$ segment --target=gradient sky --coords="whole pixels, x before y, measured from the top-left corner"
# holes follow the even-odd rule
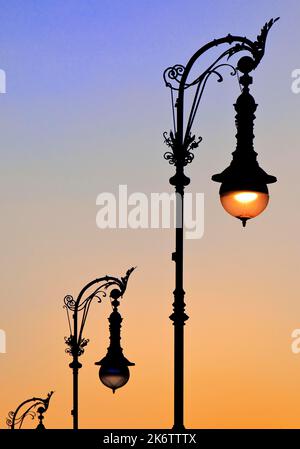
[[[70,359],[64,352],[64,336],[69,334],[62,299],[68,293],[76,295],[85,283],[104,274],[121,275],[132,265],[139,266],[130,281],[121,311],[123,315],[123,345],[126,357],[135,362],[128,385],[114,395],[100,383],[94,362],[104,355],[108,344],[109,304],[93,305],[85,334],[91,341],[81,359],[83,367],[80,373],[80,427],[117,428],[169,428],[172,424],[172,366],[173,330],[170,320],[174,276],[171,258],[174,241],[173,230],[98,230],[95,223],[97,195],[103,191],[116,192],[119,184],[127,184],[129,192],[151,192],[172,191],[167,181],[173,170],[162,157],[164,150],[162,132],[171,128],[170,94],[162,82],[162,72],[169,65],[186,62],[201,45],[212,39],[231,33],[255,38],[263,24],[272,17],[282,17],[270,32],[265,57],[254,75],[253,95],[259,104],[255,126],[255,146],[261,166],[279,179],[270,189],[271,199],[267,210],[243,229],[239,221],[226,214],[219,203],[218,186],[209,179],[228,165],[235,144],[234,111],[232,105],[238,95],[237,81],[226,75],[223,84],[210,80],[193,130],[204,138],[188,171],[193,180],[187,191],[205,193],[205,234],[202,240],[186,240],[185,291],[189,320],[186,327],[186,426],[195,428],[274,427],[300,427],[300,356],[291,352],[291,331],[300,327],[299,274],[299,144],[300,95],[291,92],[291,72],[300,66],[300,6],[297,0],[210,1],[182,0],[34,0],[0,0],[0,66],[7,74],[7,93],[0,96],[0,134],[2,210],[0,327],[7,333],[7,355],[0,354],[0,427],[4,427],[7,413],[25,399],[56,390],[44,423],[50,428],[71,427],[71,380]]]

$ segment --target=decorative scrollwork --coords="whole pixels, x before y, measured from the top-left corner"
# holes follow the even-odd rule
[[[235,54],[242,51],[248,51],[251,53],[253,52],[252,48],[246,43],[244,42],[241,42],[237,43],[229,49],[227,51],[227,59],[229,59]]]
[[[194,155],[191,151],[198,146],[202,139],[196,140],[191,131],[194,121],[207,81],[212,74],[217,75],[217,82],[223,82],[223,77],[219,70],[226,66],[232,68],[231,75],[237,75],[237,70],[233,65],[226,63],[219,63],[227,56],[227,60],[237,53],[243,51],[248,51],[253,59],[251,70],[255,69],[264,55],[266,41],[268,33],[273,25],[279,18],[269,20],[264,26],[254,42],[245,37],[228,35],[219,39],[215,39],[202,47],[192,56],[186,66],[178,64],[168,68],[164,71],[163,76],[166,86],[171,89],[172,108],[174,133],[170,132],[170,134],[164,133],[164,140],[166,144],[171,150],[164,153],[164,158],[172,165],[186,165],[193,161]],[[197,60],[205,53],[212,48],[227,43],[231,47],[223,51],[207,69],[192,81],[188,80],[192,68]],[[184,98],[185,90],[195,85],[195,90],[189,115],[187,121],[186,127],[184,130]],[[174,101],[173,91],[178,91],[178,96]]]
[[[176,160],[173,153],[168,151],[169,152],[165,152],[163,156],[164,156],[164,159],[168,161],[170,165],[175,165]]]
[[[23,402],[19,405],[15,411],[10,411],[6,420],[7,426],[14,430],[17,426],[21,430],[25,418],[29,417],[34,420],[38,412],[39,424],[37,428],[44,429],[44,426],[42,422],[44,418],[43,414],[47,411],[52,394],[53,396],[53,391],[50,391],[45,399],[39,398],[34,397]],[[32,404],[23,411],[22,410],[27,404]]]
[[[6,420],[6,423],[8,427],[11,427],[13,418],[14,418],[14,412],[12,411],[11,410],[8,414],[8,416]]]
[[[166,130],[163,134],[165,144],[170,147],[173,148],[175,147],[175,139],[174,135],[172,131],[171,130],[169,136]]]
[[[273,18],[263,26],[260,33],[257,37],[255,43],[254,41],[253,45],[254,50],[253,55],[257,66],[264,54],[265,50],[266,41],[269,31],[274,24],[275,23],[279,20],[279,17],[278,17],[274,19]]]
[[[253,56],[254,62],[254,67],[255,69],[263,57],[265,50],[266,40],[269,32],[274,23],[278,21],[280,17],[273,19],[273,18],[268,22],[266,22],[262,28],[260,33],[254,42],[249,42],[245,36],[244,41],[237,43],[233,46],[227,51],[228,59],[232,57],[235,54],[241,51],[248,51]]]
[[[220,59],[220,56],[215,62],[211,64],[209,68],[201,74],[201,75],[191,82],[186,84],[186,87],[190,87],[198,84],[201,85],[202,83],[205,85],[207,80],[210,75],[215,74],[217,77],[217,81],[222,83],[224,79],[222,74],[218,70],[224,67],[229,67],[231,70],[230,75],[234,77],[237,73],[237,69],[232,65],[228,63],[223,63],[217,64]],[[203,91],[201,94],[202,95]]]
[[[122,287],[123,287],[122,289],[122,293],[124,293],[126,289],[128,281],[129,278],[131,274],[135,269],[137,267],[130,267],[132,268],[128,269],[124,277],[121,277]]]
[[[180,83],[182,75],[183,75],[185,68],[186,67],[180,64],[176,64],[175,66],[169,67],[164,71],[163,76],[166,86],[166,87],[170,87],[171,89],[178,90],[177,86],[172,84],[172,81],[174,81],[178,84]]]
[[[65,337],[65,344],[69,347],[64,351],[71,356],[73,356],[75,351],[77,351],[77,355],[80,356],[84,353],[84,349],[87,344],[89,343],[89,339],[81,338],[80,342],[78,342],[78,345],[76,342],[73,335],[68,336],[70,337]]]
[[[176,150],[176,139],[172,131],[170,131],[170,135],[166,132],[163,133],[164,139],[165,144],[170,147],[173,151],[168,151],[164,153],[164,158],[172,165],[176,165],[181,163],[184,167],[185,166],[193,161],[194,157],[194,153],[192,151],[197,148],[202,140],[202,137],[198,137],[196,140],[196,136],[189,134],[185,141],[184,150],[180,152]]]
[[[168,161],[170,165],[175,165],[176,161],[175,155],[174,153],[175,143],[175,139],[174,135],[172,131],[171,130],[169,136],[166,130],[163,134],[165,144],[172,149],[172,151],[168,151],[164,153],[164,159]]]
[[[69,347],[65,349],[65,352],[71,356],[73,355],[74,341],[74,337],[75,336],[71,335],[69,337],[65,337],[64,336],[65,344]]]
[[[64,307],[65,307],[73,311],[75,307],[75,301],[73,297],[74,296],[68,295],[67,294],[64,298]]]
[[[237,73],[237,69],[233,66],[231,64],[225,63],[221,63],[223,64],[218,64],[218,65],[214,67],[210,70],[208,72],[209,75],[214,74],[217,76],[217,82],[223,82],[224,79],[222,74],[219,71],[220,68],[224,67],[228,67],[232,69],[232,70],[230,73],[231,76],[235,76]]]
[[[192,151],[198,147],[202,140],[202,137],[198,137],[198,140],[196,140],[196,136],[194,135],[189,134],[187,138],[185,143],[187,147],[184,154],[184,165],[186,165],[192,162],[194,158],[194,154]]]
[[[107,275],[101,278],[98,278],[86,285],[79,294],[76,300],[70,295],[65,296],[64,301],[64,308],[66,309],[70,332],[70,336],[65,338],[65,344],[68,346],[65,352],[74,357],[79,357],[84,353],[84,349],[90,341],[82,336],[85,324],[92,301],[96,299],[100,304],[103,298],[107,297],[108,290],[110,290],[110,297],[111,301],[117,298],[122,297],[126,289],[128,280],[131,273],[133,272],[134,268],[130,268],[123,277],[118,278]],[[73,313],[73,325],[72,325],[69,312]],[[81,321],[78,326],[74,324],[78,320],[80,316]]]
[[[64,298],[64,308],[65,308],[73,312],[76,310],[80,311],[84,309],[86,307],[86,303],[90,301],[95,298],[98,299],[98,303],[102,302],[102,297],[105,297],[107,294],[104,289],[106,289],[109,287],[109,283],[105,282],[104,283],[96,288],[90,295],[83,299],[81,299],[80,303],[76,302],[73,297],[74,296],[68,295],[67,294]]]
[[[15,412],[11,411],[8,414],[6,421],[7,426],[11,428],[14,422],[14,426],[19,426],[20,429],[26,416],[27,417],[28,417],[32,419],[32,420],[35,418],[36,414],[36,412],[31,410],[30,412],[29,410],[25,412],[18,418],[15,416]]]

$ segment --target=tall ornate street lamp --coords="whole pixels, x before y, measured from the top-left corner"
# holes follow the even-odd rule
[[[191,180],[184,174],[184,169],[187,164],[191,163],[194,157],[193,150],[197,148],[202,138],[196,139],[192,132],[193,123],[207,82],[211,75],[216,75],[220,83],[224,79],[219,71],[224,67],[231,67],[231,75],[237,75],[240,83],[241,93],[234,106],[236,111],[237,143],[230,166],[221,173],[213,176],[213,180],[221,183],[220,194],[222,204],[226,211],[242,221],[244,227],[247,221],[261,213],[266,207],[269,199],[267,184],[276,182],[276,178],[268,174],[260,168],[256,159],[257,154],[253,147],[253,122],[255,118],[254,113],[257,106],[249,91],[249,87],[252,82],[252,78],[249,74],[258,66],[264,54],[267,35],[271,27],[280,18],[275,18],[266,23],[257,37],[256,41],[252,41],[245,37],[228,35],[222,38],[211,41],[198,50],[191,58],[185,67],[178,64],[167,68],[164,73],[164,80],[171,93],[173,120],[174,129],[169,134],[164,133],[165,142],[170,149],[164,155],[165,159],[175,166],[175,175],[170,178],[170,184],[175,187],[176,195],[176,248],[171,258],[175,263],[175,283],[173,312],[170,317],[174,325],[174,429],[179,430],[184,429],[184,325],[188,317],[185,312],[183,281],[183,244],[184,190]],[[230,48],[225,49],[206,70],[198,76],[190,80],[190,72],[199,58],[209,50],[222,44],[229,44]],[[191,108],[188,114],[184,109],[185,91],[195,89]],[[224,61],[241,52],[248,52],[238,60],[236,67]]]
[[[44,414],[48,409],[51,397],[52,397],[53,391],[50,391],[45,399],[39,398],[34,397],[24,401],[17,407],[15,411],[10,411],[7,418],[6,422],[8,426],[13,430],[17,429],[21,429],[24,421],[28,417],[34,419],[38,413],[38,424],[36,428],[38,430],[46,430],[43,422],[44,418]]]
[[[64,299],[64,306],[67,312],[70,333],[70,337],[65,337],[65,341],[68,346],[66,352],[71,355],[73,359],[69,366],[73,372],[73,409],[71,413],[73,417],[73,428],[78,430],[78,374],[79,370],[82,366],[78,359],[84,353],[84,349],[90,340],[83,338],[83,332],[92,300],[97,299],[100,304],[103,298],[109,296],[113,310],[109,318],[110,342],[106,356],[94,364],[100,365],[99,376],[102,383],[113,391],[123,386],[128,382],[130,374],[128,367],[135,365],[124,356],[120,343],[121,339],[121,327],[122,317],[118,311],[119,299],[122,298],[126,290],[128,279],[134,268],[132,268],[127,271],[125,276],[120,278],[109,276],[98,278],[88,283],[80,292],[76,300],[71,295],[67,295]],[[72,315],[73,326],[70,317],[70,311]]]

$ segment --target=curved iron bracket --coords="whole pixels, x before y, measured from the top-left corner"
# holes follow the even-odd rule
[[[97,299],[99,304],[107,296],[107,292],[110,291],[110,300],[118,299],[125,293],[129,277],[135,268],[131,267],[126,273],[124,277],[118,278],[106,275],[106,276],[96,279],[87,284],[80,292],[76,300],[70,295],[65,296],[64,301],[64,308],[66,308],[70,332],[70,336],[65,338],[65,342],[68,347],[66,351],[69,355],[79,357],[84,353],[84,349],[90,340],[83,338],[83,331],[91,304],[94,299]],[[81,321],[78,326],[78,316],[81,311]],[[73,327],[70,317],[70,311],[73,315]]]
[[[29,417],[33,420],[38,412],[39,423],[36,429],[41,430],[45,429],[43,422],[44,417],[43,414],[48,410],[50,400],[54,392],[52,391],[48,393],[48,394],[46,399],[38,398],[34,397],[23,402],[17,407],[15,411],[10,411],[6,420],[6,424],[13,430],[17,428],[21,429],[25,418]],[[23,411],[21,410],[27,406]]]
[[[263,26],[255,41],[251,41],[247,37],[235,36],[229,34],[225,37],[213,40],[199,49],[190,59],[186,66],[179,64],[167,68],[164,72],[163,76],[166,86],[170,88],[171,92],[173,121],[173,130],[169,134],[165,131],[164,136],[165,143],[172,149],[164,153],[164,158],[183,171],[183,167],[192,161],[194,157],[193,150],[197,148],[202,139],[201,137],[197,138],[191,132],[192,126],[208,79],[213,74],[217,76],[217,81],[222,83],[223,77],[219,71],[222,67],[227,67],[231,68],[231,75],[237,75],[237,68],[228,63],[221,63],[220,61],[225,58],[229,59],[236,54],[242,51],[249,52],[253,61],[253,70],[257,67],[263,57],[265,50],[266,41],[269,31],[273,25],[279,18],[272,19]],[[191,81],[188,80],[191,70],[198,59],[209,50],[222,44],[229,44],[230,48],[222,52],[220,56],[201,74]],[[184,91],[193,86],[196,89],[185,129],[184,128]]]

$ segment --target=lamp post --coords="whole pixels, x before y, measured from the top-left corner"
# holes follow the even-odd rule
[[[249,87],[252,82],[252,78],[249,74],[258,66],[264,54],[266,40],[269,30],[279,18],[275,18],[266,23],[257,37],[256,41],[252,41],[245,37],[228,35],[222,38],[213,40],[202,47],[191,57],[186,66],[177,64],[164,70],[164,79],[166,86],[170,88],[172,101],[173,129],[170,133],[164,133],[165,142],[169,149],[163,156],[171,165],[175,165],[175,175],[170,178],[170,184],[175,187],[176,197],[176,220],[175,251],[172,255],[172,259],[175,263],[175,283],[173,312],[170,318],[174,325],[174,422],[173,429],[180,430],[184,429],[184,326],[188,318],[185,311],[183,280],[183,228],[184,206],[184,189],[191,182],[184,172],[185,166],[192,162],[194,157],[193,150],[197,148],[202,139],[192,134],[192,127],[206,84],[211,75],[216,75],[219,82],[223,80],[220,70],[224,67],[231,67],[231,75],[238,75],[242,93],[235,104],[237,133],[237,145],[230,166],[221,173],[212,177],[214,181],[222,183],[220,190],[221,203],[227,212],[241,220],[244,227],[249,219],[253,218],[263,211],[267,205],[269,199],[267,185],[277,181],[274,176],[269,175],[260,168],[256,159],[257,154],[253,148],[253,122],[255,118],[254,113],[257,106],[249,91]],[[229,44],[230,47],[223,51],[207,69],[198,76],[190,81],[189,77],[191,70],[200,57],[211,49],[222,44]],[[185,91],[195,89],[192,103],[189,114],[184,109]],[[247,52],[248,56],[243,56],[238,62],[236,67],[224,61],[241,52]]]
[[[26,417],[31,417],[33,420],[38,412],[38,420],[39,422],[36,428],[38,430],[45,430],[45,427],[43,423],[44,418],[44,414],[47,410],[49,406],[49,403],[53,393],[53,391],[48,393],[47,398],[43,399],[34,397],[30,399],[24,401],[17,407],[15,411],[9,412],[8,417],[6,421],[7,425],[12,429],[10,430],[15,430],[16,428],[21,429],[24,421]]]
[[[98,278],[88,283],[80,292],[76,300],[71,295],[67,295],[64,299],[64,306],[67,311],[68,320],[70,332],[70,336],[65,338],[65,342],[68,347],[65,351],[71,355],[73,360],[69,365],[73,372],[73,408],[71,413],[73,417],[73,429],[78,429],[78,373],[82,365],[79,361],[79,357],[84,353],[84,349],[90,340],[83,338],[83,332],[92,300],[97,299],[100,304],[103,298],[107,297],[108,292],[113,310],[109,318],[110,340],[110,344],[106,356],[95,364],[100,365],[99,378],[104,385],[112,389],[113,392],[127,383],[130,377],[128,366],[133,366],[135,365],[124,357],[123,351],[120,345],[121,337],[121,326],[122,318],[118,310],[119,302],[119,298],[123,297],[126,290],[128,279],[134,268],[132,268],[127,271],[125,276],[120,278],[109,276]],[[70,311],[72,314],[72,324],[70,316]]]

